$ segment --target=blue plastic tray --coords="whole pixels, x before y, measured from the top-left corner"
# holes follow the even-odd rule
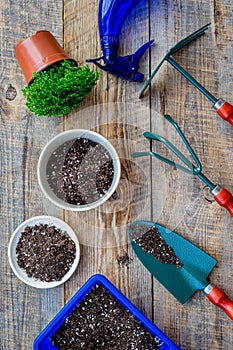
[[[128,300],[107,278],[100,274],[96,274],[91,277],[70,300],[58,313],[50,322],[45,328],[37,337],[34,342],[34,350],[56,350],[57,348],[52,344],[50,340],[52,336],[57,330],[74,309],[76,307],[95,285],[100,284],[105,287],[120,304],[132,313],[151,334],[161,339],[163,343],[160,350],[180,350],[180,348],[176,345],[155,325]]]

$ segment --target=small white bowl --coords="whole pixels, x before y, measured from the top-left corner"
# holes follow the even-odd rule
[[[109,141],[104,137],[98,133],[89,130],[81,129],[73,129],[71,130],[65,131],[57,135],[49,141],[42,151],[38,161],[37,175],[39,184],[42,191],[44,195],[48,198],[50,202],[56,205],[57,207],[73,211],[84,211],[92,209],[99,206],[109,199],[116,189],[118,185],[120,179],[121,171],[121,167],[119,157],[115,149]],[[108,151],[113,162],[114,174],[112,183],[109,189],[101,198],[94,202],[83,205],[76,205],[68,203],[64,200],[58,197],[49,184],[48,181],[46,172],[47,164],[53,152],[60,146],[68,141],[74,140],[78,138],[86,138],[101,145]]]
[[[76,235],[72,229],[63,221],[57,218],[49,216],[37,216],[29,219],[20,224],[16,229],[11,237],[8,248],[8,257],[10,265],[13,271],[18,278],[26,284],[36,288],[43,289],[52,288],[62,284],[70,278],[76,269],[78,265],[80,257],[80,248],[78,239]],[[19,267],[17,261],[16,248],[22,233],[27,226],[33,226],[40,224],[44,224],[53,225],[58,228],[67,233],[74,242],[76,247],[76,256],[74,261],[70,269],[64,276],[60,281],[45,282],[28,276],[25,270]]]

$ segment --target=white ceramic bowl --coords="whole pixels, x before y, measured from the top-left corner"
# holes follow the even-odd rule
[[[99,134],[95,132],[83,129],[73,129],[71,130],[65,131],[57,135],[49,141],[42,151],[42,152],[39,158],[37,171],[38,181],[41,189],[43,193],[49,200],[51,202],[60,208],[75,211],[84,211],[92,209],[102,204],[109,199],[116,189],[120,179],[121,171],[121,167],[119,158],[117,153],[115,149],[112,145],[106,138]],[[113,162],[114,172],[113,180],[111,185],[108,191],[101,198],[94,202],[88,204],[82,205],[78,205],[70,204],[65,201],[57,196],[51,187],[48,182],[46,171],[47,164],[53,152],[60,146],[68,141],[74,140],[78,138],[86,138],[101,145],[108,151]]]
[[[8,257],[10,265],[13,271],[18,278],[28,285],[37,288],[43,289],[52,288],[62,284],[70,278],[76,269],[78,265],[80,257],[80,248],[78,239],[76,235],[69,225],[68,225],[63,221],[57,218],[49,216],[36,216],[25,221],[18,226],[11,237],[8,248]],[[26,272],[24,269],[20,268],[17,262],[16,248],[22,233],[27,226],[32,226],[37,225],[42,223],[43,224],[53,225],[61,230],[66,232],[74,242],[76,246],[76,256],[74,261],[70,269],[64,276],[60,281],[44,282],[31,277],[28,277]]]

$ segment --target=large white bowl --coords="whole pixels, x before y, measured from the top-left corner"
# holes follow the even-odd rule
[[[115,149],[112,145],[106,138],[99,134],[95,132],[89,130],[81,129],[73,129],[71,130],[65,131],[57,135],[49,141],[42,151],[40,157],[39,157],[37,173],[39,185],[43,193],[49,200],[51,202],[60,208],[75,211],[84,211],[89,210],[101,205],[110,198],[116,189],[120,179],[121,171],[121,167],[119,158],[117,153]],[[47,164],[53,152],[60,146],[68,141],[74,140],[78,138],[86,138],[101,145],[106,148],[112,158],[114,170],[114,174],[112,183],[107,193],[106,193],[98,200],[94,202],[88,204],[82,205],[76,205],[68,203],[64,200],[58,197],[49,184],[47,178],[46,170]]]
[[[37,288],[46,289],[55,287],[62,284],[70,278],[76,269],[78,265],[80,257],[80,248],[78,239],[76,235],[69,225],[68,225],[63,221],[57,218],[49,216],[37,216],[29,219],[20,224],[16,229],[11,237],[8,248],[8,257],[10,265],[13,271],[18,278],[28,285]],[[70,269],[64,276],[60,281],[45,282],[28,276],[25,270],[19,267],[17,261],[16,248],[22,233],[27,226],[32,226],[37,225],[42,223],[43,224],[53,225],[58,228],[67,233],[74,242],[76,246],[76,256],[74,261]]]

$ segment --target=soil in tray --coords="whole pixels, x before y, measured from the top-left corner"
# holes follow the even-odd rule
[[[67,233],[60,230],[53,225],[42,224],[31,226],[27,226],[22,233],[16,247],[17,262],[20,267],[25,270],[28,276],[45,282],[60,281],[70,269],[76,257],[76,247],[74,241],[69,237]]]
[[[77,349],[94,350],[98,349],[107,350],[153,350],[160,349],[162,344],[161,340],[149,333],[139,321],[127,310],[101,285],[96,285],[85,297],[78,306],[74,309],[66,320],[54,334],[50,341],[60,350],[79,350]]]
[[[52,154],[48,162],[46,171],[48,182],[56,195],[68,203],[75,205],[83,205],[92,203],[98,200],[106,193],[107,193],[112,183],[114,173],[113,162],[108,151],[101,145],[86,138],[78,138],[65,143],[59,147]]]

